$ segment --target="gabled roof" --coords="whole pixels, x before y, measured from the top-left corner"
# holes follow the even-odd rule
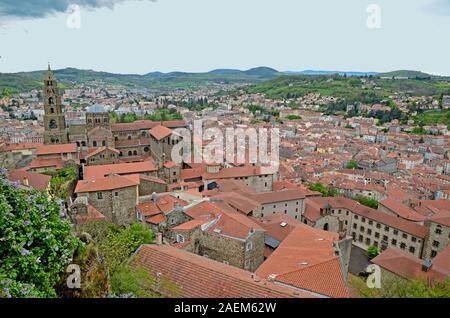
[[[338,240],[338,234],[313,228],[301,223],[299,223],[262,265],[257,269],[256,273],[262,277],[267,278],[276,274],[275,281],[304,290],[314,292],[327,297],[349,297],[349,292],[340,264],[339,257],[335,255],[335,250],[333,243]]]
[[[74,142],[73,144],[60,144],[42,145],[37,148],[36,156],[45,155],[57,154],[68,153],[76,153],[77,151],[77,146]]]
[[[169,136],[172,134],[172,130],[168,128],[161,125],[160,125],[153,127],[150,131],[150,133],[155,139],[160,140]]]
[[[434,264],[428,272],[424,272],[422,269],[423,260],[420,259],[408,253],[393,247],[390,247],[372,260],[373,263],[397,275],[407,279],[441,280],[445,278],[445,274],[436,270]],[[446,263],[447,271],[447,276],[449,269],[449,263]]]
[[[415,222],[420,222],[425,220],[425,217],[412,209],[393,199],[389,198],[379,202],[380,205],[383,206],[399,216],[407,220],[409,220]]]
[[[154,164],[149,161],[143,162],[128,163],[116,164],[102,165],[90,166],[86,166],[84,172],[84,178],[89,179],[107,176],[107,175],[112,174],[117,174],[121,175],[126,174],[134,174],[154,172],[158,170],[157,169]]]
[[[26,185],[26,180],[28,183],[28,185],[35,189],[40,190],[46,190],[50,184],[51,176],[46,175],[36,172],[27,171],[21,170],[12,170],[8,175],[8,179],[12,181],[19,181],[22,185]]]
[[[87,180],[79,180],[75,189],[75,193],[82,193],[102,191],[109,191],[111,190],[137,186],[140,184],[125,177],[113,175],[107,177],[103,177]]]
[[[170,297],[195,298],[269,298],[314,297],[311,293],[297,291],[281,286],[275,284],[265,280],[252,278],[252,273],[241,269],[237,268],[172,247],[163,245],[142,245],[131,260],[131,266],[142,268],[155,278],[158,272],[162,281],[166,281],[170,283],[169,288],[162,283],[158,291],[164,295]]]

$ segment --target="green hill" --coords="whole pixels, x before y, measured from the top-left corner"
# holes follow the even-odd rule
[[[406,77],[410,79],[427,79],[435,77],[433,75],[418,71],[406,70],[397,70],[399,71],[394,71],[390,72],[377,74],[377,77]]]

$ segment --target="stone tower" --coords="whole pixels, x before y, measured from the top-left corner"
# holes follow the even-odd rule
[[[51,70],[49,64],[47,73],[44,79],[44,88],[43,95],[45,116],[44,114],[44,144],[63,144],[68,143],[68,135],[66,127],[65,120],[61,105],[61,98],[58,91],[56,78]]]

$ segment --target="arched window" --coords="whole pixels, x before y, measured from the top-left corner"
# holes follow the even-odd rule
[[[50,108],[50,112],[52,115],[55,111],[54,110],[54,108]]]
[[[132,151],[128,151],[128,156],[132,156]]]
[[[138,154],[136,150],[134,150],[133,153],[134,156],[137,156]]]
[[[51,118],[49,125],[50,129],[56,129],[57,127],[57,125],[56,120],[52,119]]]
[[[104,139],[102,142],[102,146],[105,147],[106,146],[106,142]]]
[[[86,142],[84,141],[82,141],[81,144],[84,148],[86,146]]]
[[[328,231],[329,229],[329,224],[327,223],[325,223],[323,227],[324,232],[325,231]]]
[[[115,137],[115,141],[117,142],[118,141],[118,137]]]
[[[53,104],[54,99],[52,98],[54,97],[49,97],[48,99],[48,103],[51,104]]]
[[[77,141],[76,143],[77,147],[80,147],[80,142]]]
[[[144,152],[149,152],[149,147],[144,147]]]
[[[123,155],[123,153],[121,151],[119,154],[119,157],[122,157]]]
[[[97,141],[93,141],[93,147],[97,147]]]

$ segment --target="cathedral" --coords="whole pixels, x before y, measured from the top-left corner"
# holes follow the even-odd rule
[[[81,157],[81,163],[92,164],[104,164],[115,163],[119,160],[125,162],[142,161],[151,156],[155,157],[159,153],[152,154],[151,149],[153,143],[153,149],[158,149],[157,145],[166,141],[158,140],[159,136],[152,136],[151,130],[157,126],[156,132],[161,125],[169,130],[187,126],[183,120],[156,122],[148,120],[143,120],[132,123],[119,123],[111,124],[109,114],[101,105],[93,105],[87,109],[85,119],[81,122],[66,124],[64,113],[62,109],[61,97],[57,85],[57,80],[49,66],[44,81],[43,95],[44,99],[44,144],[76,144]],[[175,135],[167,134],[167,144],[175,144]],[[164,160],[170,160],[170,154],[168,150]],[[90,157],[95,152],[96,160]],[[164,161],[157,156],[158,161]],[[157,162],[163,165],[164,162]]]

